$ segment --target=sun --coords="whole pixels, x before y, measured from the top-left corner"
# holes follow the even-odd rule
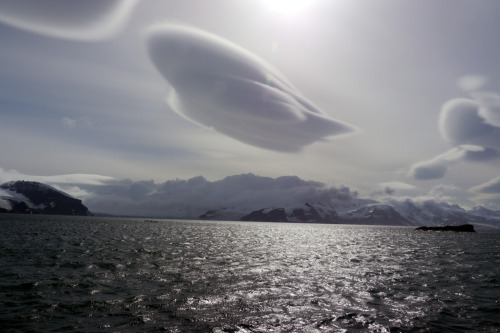
[[[271,10],[279,14],[286,16],[295,16],[299,15],[316,0],[262,0],[265,6]]]

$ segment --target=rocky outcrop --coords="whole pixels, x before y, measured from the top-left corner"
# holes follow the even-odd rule
[[[41,214],[58,215],[70,215],[87,216],[92,215],[89,211],[87,207],[83,205],[81,200],[74,198],[67,194],[48,185],[36,182],[26,181],[15,181],[0,185],[3,195],[1,198],[4,202],[9,202],[10,209],[0,208],[0,212],[7,213]]]
[[[251,212],[250,214],[246,215],[241,218],[242,221],[246,221],[269,222],[288,222],[287,216],[285,210],[282,208],[269,208],[267,209],[263,209]]]
[[[428,231],[444,231],[465,232],[475,232],[474,226],[470,224],[464,224],[462,225],[454,226],[450,226],[430,227],[424,226],[416,228],[415,230]]]

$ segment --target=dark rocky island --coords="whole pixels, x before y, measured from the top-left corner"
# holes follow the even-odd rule
[[[428,231],[444,231],[465,232],[475,232],[474,226],[470,224],[462,224],[464,225],[452,226],[431,227],[424,226],[416,228],[415,230]]]
[[[92,215],[89,211],[87,207],[83,205],[81,200],[74,198],[67,194],[48,185],[37,182],[27,181],[14,181],[0,185],[0,200],[2,204],[0,207],[0,213],[40,214],[57,215],[69,215],[88,216]]]

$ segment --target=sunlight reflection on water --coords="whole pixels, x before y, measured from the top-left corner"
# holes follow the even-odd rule
[[[146,223],[141,220],[124,219],[39,217],[1,219],[1,249],[0,302],[2,326],[16,330],[52,330],[61,329],[119,331],[163,330],[173,332],[238,332],[411,331],[467,329],[493,331],[499,324],[500,233],[459,234],[417,232],[407,227],[387,227],[194,221]]]

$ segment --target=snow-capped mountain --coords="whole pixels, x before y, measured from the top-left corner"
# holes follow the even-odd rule
[[[293,221],[306,222],[334,222],[338,220],[338,214],[331,204],[323,203],[317,203],[313,204],[305,203],[304,205],[297,207],[292,208],[291,212],[288,216],[289,220]]]
[[[80,215],[84,216],[91,215],[88,209],[82,204],[81,200],[72,197],[67,194],[56,189],[48,185],[36,182],[26,181],[14,181],[0,185],[0,213],[13,213],[36,214],[69,215]]]
[[[221,220],[267,221],[286,222],[298,222],[352,224],[419,226],[426,225],[430,226],[451,225],[472,224],[496,227],[500,227],[500,212],[488,210],[482,207],[467,211],[457,205],[453,205],[431,201],[419,202],[414,202],[410,200],[400,201],[392,201],[388,203],[375,202],[371,200],[354,200],[350,206],[354,209],[346,210],[346,204],[337,209],[332,203],[307,203],[297,206],[292,205],[281,207],[274,205],[262,208],[256,207],[241,216],[243,211],[223,209],[219,210],[210,210],[198,217],[204,219]]]
[[[305,181],[297,177],[284,177],[274,178],[262,177],[251,174],[231,176],[218,181],[211,182],[199,176],[188,180],[175,180],[156,185],[153,181],[115,183],[105,186],[88,187],[84,203],[94,211],[112,215],[188,219],[271,221],[322,223],[426,226],[471,224],[500,227],[500,211],[489,210],[483,207],[476,207],[470,210],[466,210],[457,205],[434,201],[394,200],[379,202],[371,199],[359,198],[358,193],[344,186],[338,187],[329,187],[315,181]],[[0,185],[0,212],[82,215],[89,215],[88,210],[80,201],[52,187],[40,183],[19,181]]]
[[[336,211],[331,205],[318,203],[313,205],[306,202],[305,204],[297,207],[279,208],[274,208],[274,207],[255,210],[246,215],[239,218],[244,221],[261,221],[290,222],[319,222],[334,223],[338,221],[338,216]],[[200,216],[203,218],[207,216]]]
[[[340,219],[341,223],[356,224],[392,225],[412,225],[411,221],[410,221],[403,216],[391,206],[386,204],[379,204],[371,203],[373,204],[368,204],[354,210],[348,211],[340,215]]]
[[[481,206],[477,206],[470,210],[469,212],[477,216],[479,216],[487,218],[496,218],[500,219],[500,211],[498,210],[490,210]]]
[[[483,207],[477,207],[468,211],[457,205],[451,205],[447,203],[437,202],[431,200],[422,202],[414,202],[408,199],[404,201],[391,201],[390,204],[404,217],[414,225],[440,225],[447,224],[451,225],[470,224],[481,224],[495,226],[500,226],[500,213],[498,212],[489,210]]]

